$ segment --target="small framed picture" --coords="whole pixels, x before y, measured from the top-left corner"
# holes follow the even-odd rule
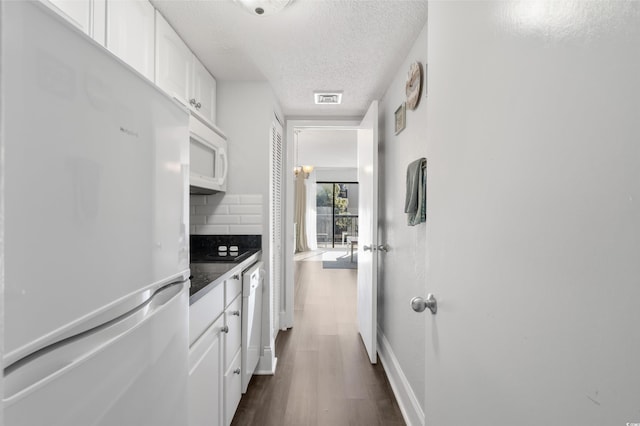
[[[395,132],[396,136],[398,134],[405,128],[406,124],[406,104],[402,103],[399,108],[395,111]]]

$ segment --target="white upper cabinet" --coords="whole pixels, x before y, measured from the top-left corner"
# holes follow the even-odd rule
[[[106,47],[117,56],[152,81],[154,81],[155,51],[154,39],[155,35],[155,10],[148,0],[131,0],[127,1],[117,0],[108,0],[107,7],[107,24]]]
[[[192,73],[192,53],[179,36],[162,16],[161,14],[156,11],[156,84],[172,96],[181,101],[186,105],[188,103],[190,91],[189,84]]]
[[[156,11],[156,84],[172,96],[189,106],[191,110],[211,123],[215,125],[216,103],[216,81],[190,50],[187,46],[160,13]]]
[[[206,119],[215,124],[216,112],[216,82],[203,65],[194,56],[193,67],[193,85],[192,96],[190,100],[191,106]]]
[[[49,3],[55,6],[58,11],[67,19],[87,34],[91,35],[92,0],[49,0]]]
[[[155,82],[160,88],[190,108],[193,113],[211,124],[216,125],[216,80],[203,65],[160,13],[156,11],[148,0],[40,0],[50,6],[72,23],[150,80]]]
[[[75,26],[104,46],[105,42],[106,0],[41,0],[41,2],[49,6]]]

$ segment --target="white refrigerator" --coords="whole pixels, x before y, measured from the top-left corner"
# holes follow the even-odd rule
[[[5,263],[3,375],[4,426],[87,426],[92,425],[135,426],[179,426],[187,424],[188,330],[188,112],[125,64],[40,3],[23,1],[4,1],[0,2],[1,72],[1,135],[4,141],[5,223],[4,259]]]

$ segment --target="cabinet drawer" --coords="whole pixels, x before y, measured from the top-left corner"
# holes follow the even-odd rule
[[[198,339],[213,322],[213,321],[224,312],[224,285],[218,285],[197,301],[190,305],[189,310],[189,342],[190,346]]]
[[[234,271],[232,277],[225,281],[225,306],[228,306],[242,291],[242,275],[240,270],[236,270],[238,271]]]
[[[235,414],[236,410],[241,398],[241,355],[239,351],[234,358],[225,375],[224,382],[224,411],[225,425],[230,425]]]
[[[228,367],[236,353],[240,349],[241,343],[242,319],[242,296],[238,295],[234,301],[229,305],[225,311],[225,323],[228,328],[228,332],[224,336],[225,354],[224,361],[225,368],[229,368]]]
[[[219,317],[192,346],[189,353],[189,426],[214,425],[221,425],[223,419],[222,415],[223,375],[221,330],[224,324],[223,317]]]

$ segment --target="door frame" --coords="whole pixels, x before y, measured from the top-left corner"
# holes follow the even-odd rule
[[[280,326],[281,330],[292,328],[294,324],[294,285],[295,281],[293,260],[295,248],[294,243],[294,195],[295,181],[293,171],[295,164],[294,129],[313,129],[317,128],[341,130],[358,130],[362,118],[347,118],[328,120],[323,119],[291,120],[286,120],[285,131],[285,151],[286,163],[283,182],[285,187],[284,200],[285,211],[284,216],[284,287],[281,292],[281,304],[283,308],[280,313]]]

